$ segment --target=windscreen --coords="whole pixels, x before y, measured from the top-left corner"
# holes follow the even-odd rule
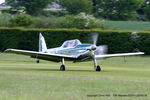
[[[68,48],[77,46],[78,45],[82,43],[78,40],[76,39],[74,40],[65,41],[61,47],[64,48]]]

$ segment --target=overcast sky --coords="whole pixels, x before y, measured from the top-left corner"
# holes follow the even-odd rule
[[[0,0],[0,4],[4,2],[6,0]]]

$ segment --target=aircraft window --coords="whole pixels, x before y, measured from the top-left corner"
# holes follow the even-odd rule
[[[79,41],[80,40],[72,40],[70,41],[66,41],[63,45],[62,47],[65,48],[78,46],[76,45],[81,44]]]
[[[77,45],[76,48],[85,47],[91,46],[91,44],[80,44],[82,45]]]

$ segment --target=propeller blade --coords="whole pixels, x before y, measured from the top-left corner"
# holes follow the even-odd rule
[[[103,45],[101,46],[97,46],[95,52],[94,50],[94,55],[101,55],[106,54],[108,49],[107,45]]]
[[[95,46],[97,44],[98,36],[99,36],[98,33],[94,33],[93,37],[92,35],[93,43]]]

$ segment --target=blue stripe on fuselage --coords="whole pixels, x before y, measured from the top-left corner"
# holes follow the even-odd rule
[[[81,53],[87,52],[87,48],[91,46],[93,44],[80,44],[75,47],[71,48],[67,48],[59,50],[56,52],[59,54],[74,55],[77,55]]]

